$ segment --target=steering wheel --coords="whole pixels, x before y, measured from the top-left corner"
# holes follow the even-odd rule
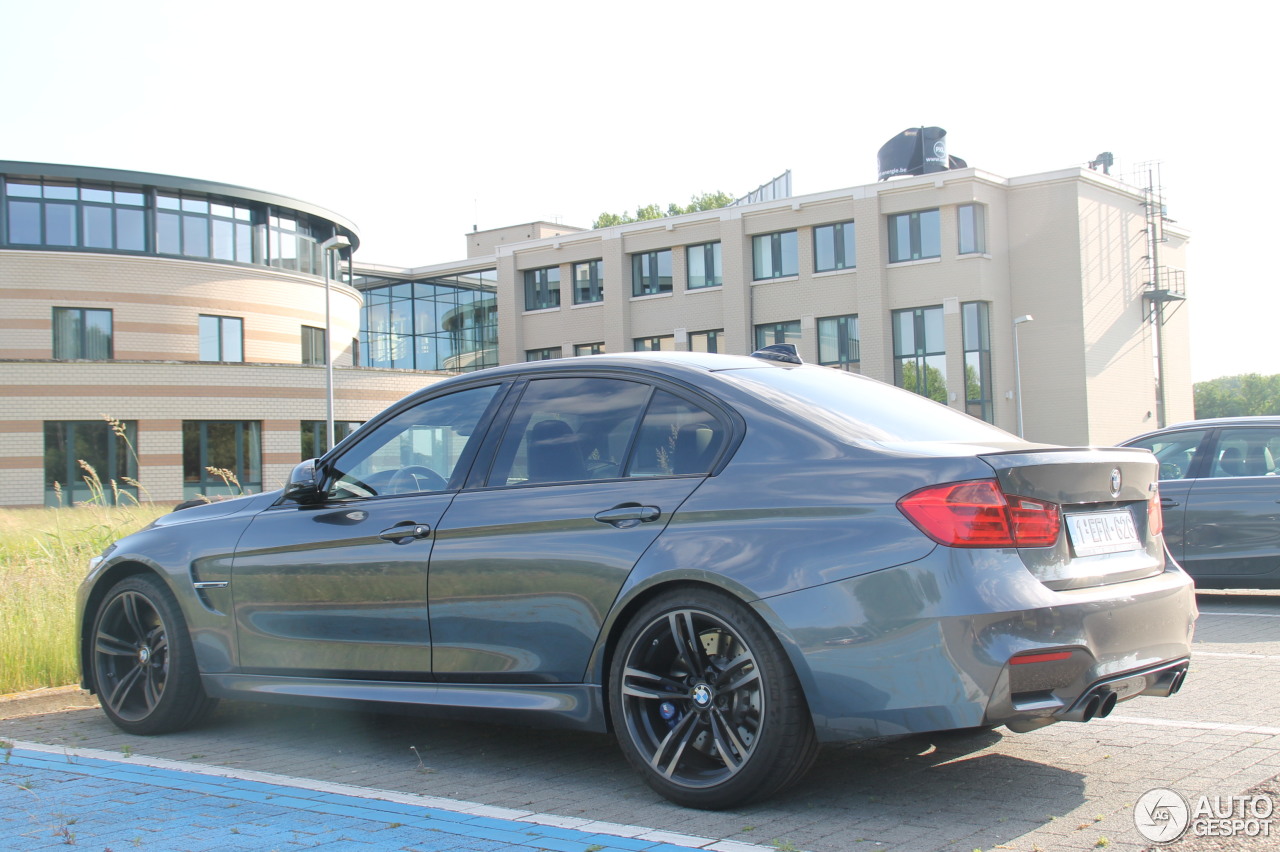
[[[395,494],[445,490],[448,484],[444,477],[430,468],[422,465],[409,465],[396,471],[389,480],[386,489],[386,493]]]

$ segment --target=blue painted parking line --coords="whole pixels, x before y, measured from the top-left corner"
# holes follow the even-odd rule
[[[60,849],[68,846],[191,852],[306,848],[332,850],[401,849],[425,852],[690,852],[765,852],[766,847],[676,834],[640,827],[525,812],[467,802],[136,756],[126,757],[96,750],[60,748],[31,743],[1,743],[0,748],[0,850]]]

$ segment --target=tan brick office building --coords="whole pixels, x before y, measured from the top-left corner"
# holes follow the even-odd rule
[[[795,342],[804,360],[840,367],[918,390],[1014,432],[1017,425],[1014,319],[1030,315],[1018,331],[1025,434],[1033,440],[1071,444],[1111,444],[1155,426],[1159,419],[1154,308],[1162,304],[1165,423],[1188,419],[1193,415],[1184,278],[1186,233],[1152,209],[1147,192],[1087,169],[1071,169],[1011,179],[966,169],[590,231],[566,232],[522,242],[471,238],[474,253],[491,249],[498,273],[499,352],[501,362],[649,348],[694,349],[746,354],[765,343]],[[1148,227],[1157,234],[1154,263],[1149,258]]]

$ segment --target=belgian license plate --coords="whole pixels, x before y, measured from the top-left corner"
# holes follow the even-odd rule
[[[1089,556],[1141,549],[1141,543],[1130,513],[1126,510],[1065,515],[1071,541],[1077,556]]]

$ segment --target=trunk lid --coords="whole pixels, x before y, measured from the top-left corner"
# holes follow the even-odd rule
[[[1003,492],[1011,498],[1020,496],[1058,504],[1064,522],[1057,542],[1053,546],[1017,549],[1028,570],[1045,585],[1058,591],[1133,580],[1162,573],[1165,568],[1163,541],[1152,523],[1151,509],[1158,506],[1158,463],[1148,451],[1129,448],[1040,448],[981,454],[980,458],[992,468]]]

